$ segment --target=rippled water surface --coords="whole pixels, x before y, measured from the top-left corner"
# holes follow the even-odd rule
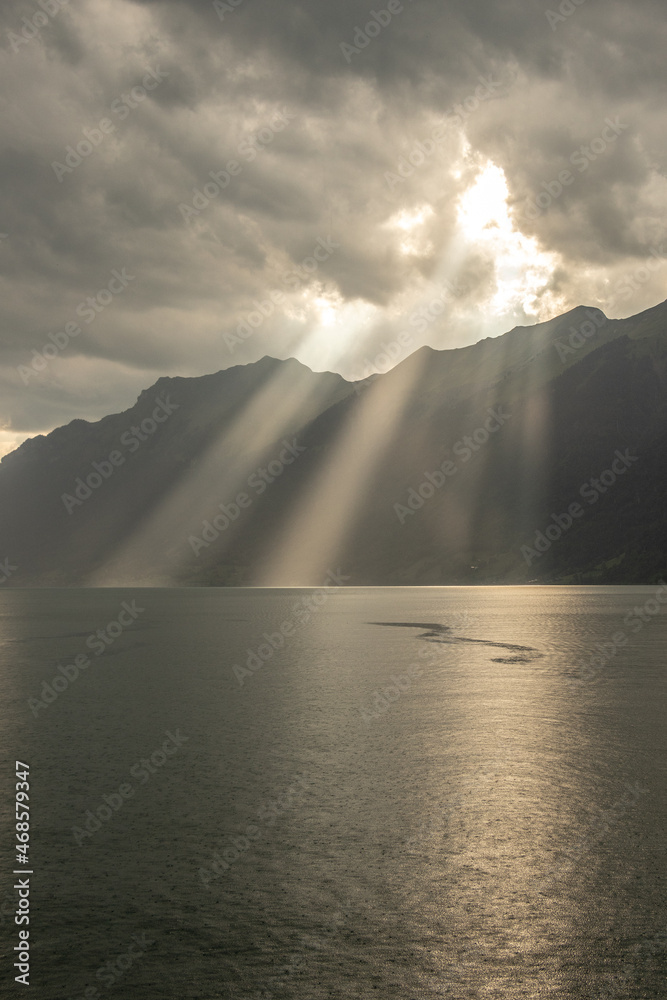
[[[15,943],[11,801],[14,759],[31,764],[31,995],[36,998],[378,998],[665,998],[667,994],[666,606],[655,598],[657,588],[418,588],[321,591],[180,590],[0,592],[0,739],[3,751],[0,913],[4,980],[10,982]]]

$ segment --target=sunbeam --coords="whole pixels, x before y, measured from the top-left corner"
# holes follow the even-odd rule
[[[419,377],[422,365],[403,365],[394,370],[391,383],[375,382],[367,388],[349,415],[323,466],[317,473],[314,481],[297,501],[274,549],[269,553],[254,582],[259,586],[306,584],[316,585],[322,581],[354,526],[356,513],[378,466],[385,460]]]
[[[152,503],[141,521],[133,525],[122,548],[107,555],[103,565],[89,580],[90,586],[109,586],[124,573],[149,571],[145,578],[157,585],[180,571],[186,563],[193,561],[193,551],[187,540],[206,517],[219,515],[219,504],[231,504],[247,484],[249,476],[258,466],[275,459],[283,447],[280,442],[288,435],[296,435],[320,410],[345,395],[350,387],[339,377],[325,374],[313,384],[310,372],[294,361],[284,364],[265,359],[257,365],[245,366],[247,386],[229,400],[229,427],[214,438],[200,454],[192,456],[192,460],[172,487],[169,494]],[[217,555],[223,554],[231,536],[221,534],[216,546]]]

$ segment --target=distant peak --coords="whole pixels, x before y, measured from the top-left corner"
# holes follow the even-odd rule
[[[252,365],[261,366],[267,368],[275,368],[279,366],[288,365],[293,367],[296,365],[309,371],[312,370],[294,357],[290,357],[285,359],[276,358],[269,355],[264,355],[263,357],[254,362],[251,362],[243,367],[248,367]]]
[[[569,316],[574,313],[587,312],[591,312],[605,316],[607,318],[604,312],[599,307],[591,305],[578,305],[568,312],[562,315],[565,317]]]

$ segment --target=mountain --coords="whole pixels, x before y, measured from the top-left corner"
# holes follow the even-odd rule
[[[162,378],[128,410],[94,423],[78,420],[27,442],[0,463],[0,554],[12,568],[11,586],[142,585],[320,585],[332,570],[356,585],[534,583],[656,583],[667,571],[667,466],[667,302],[627,320],[608,320],[599,310],[581,306],[558,318],[456,350],[420,349],[385,374],[355,384],[331,373],[314,373],[297,361],[268,358],[199,378]]]

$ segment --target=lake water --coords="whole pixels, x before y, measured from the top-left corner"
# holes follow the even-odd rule
[[[42,1000],[93,998],[402,998],[662,998],[667,997],[667,726],[667,606],[655,597],[658,588],[454,588],[336,589],[322,590],[89,590],[0,592],[2,795],[2,977],[10,983],[16,937],[12,803],[15,759],[30,764],[31,995]]]

